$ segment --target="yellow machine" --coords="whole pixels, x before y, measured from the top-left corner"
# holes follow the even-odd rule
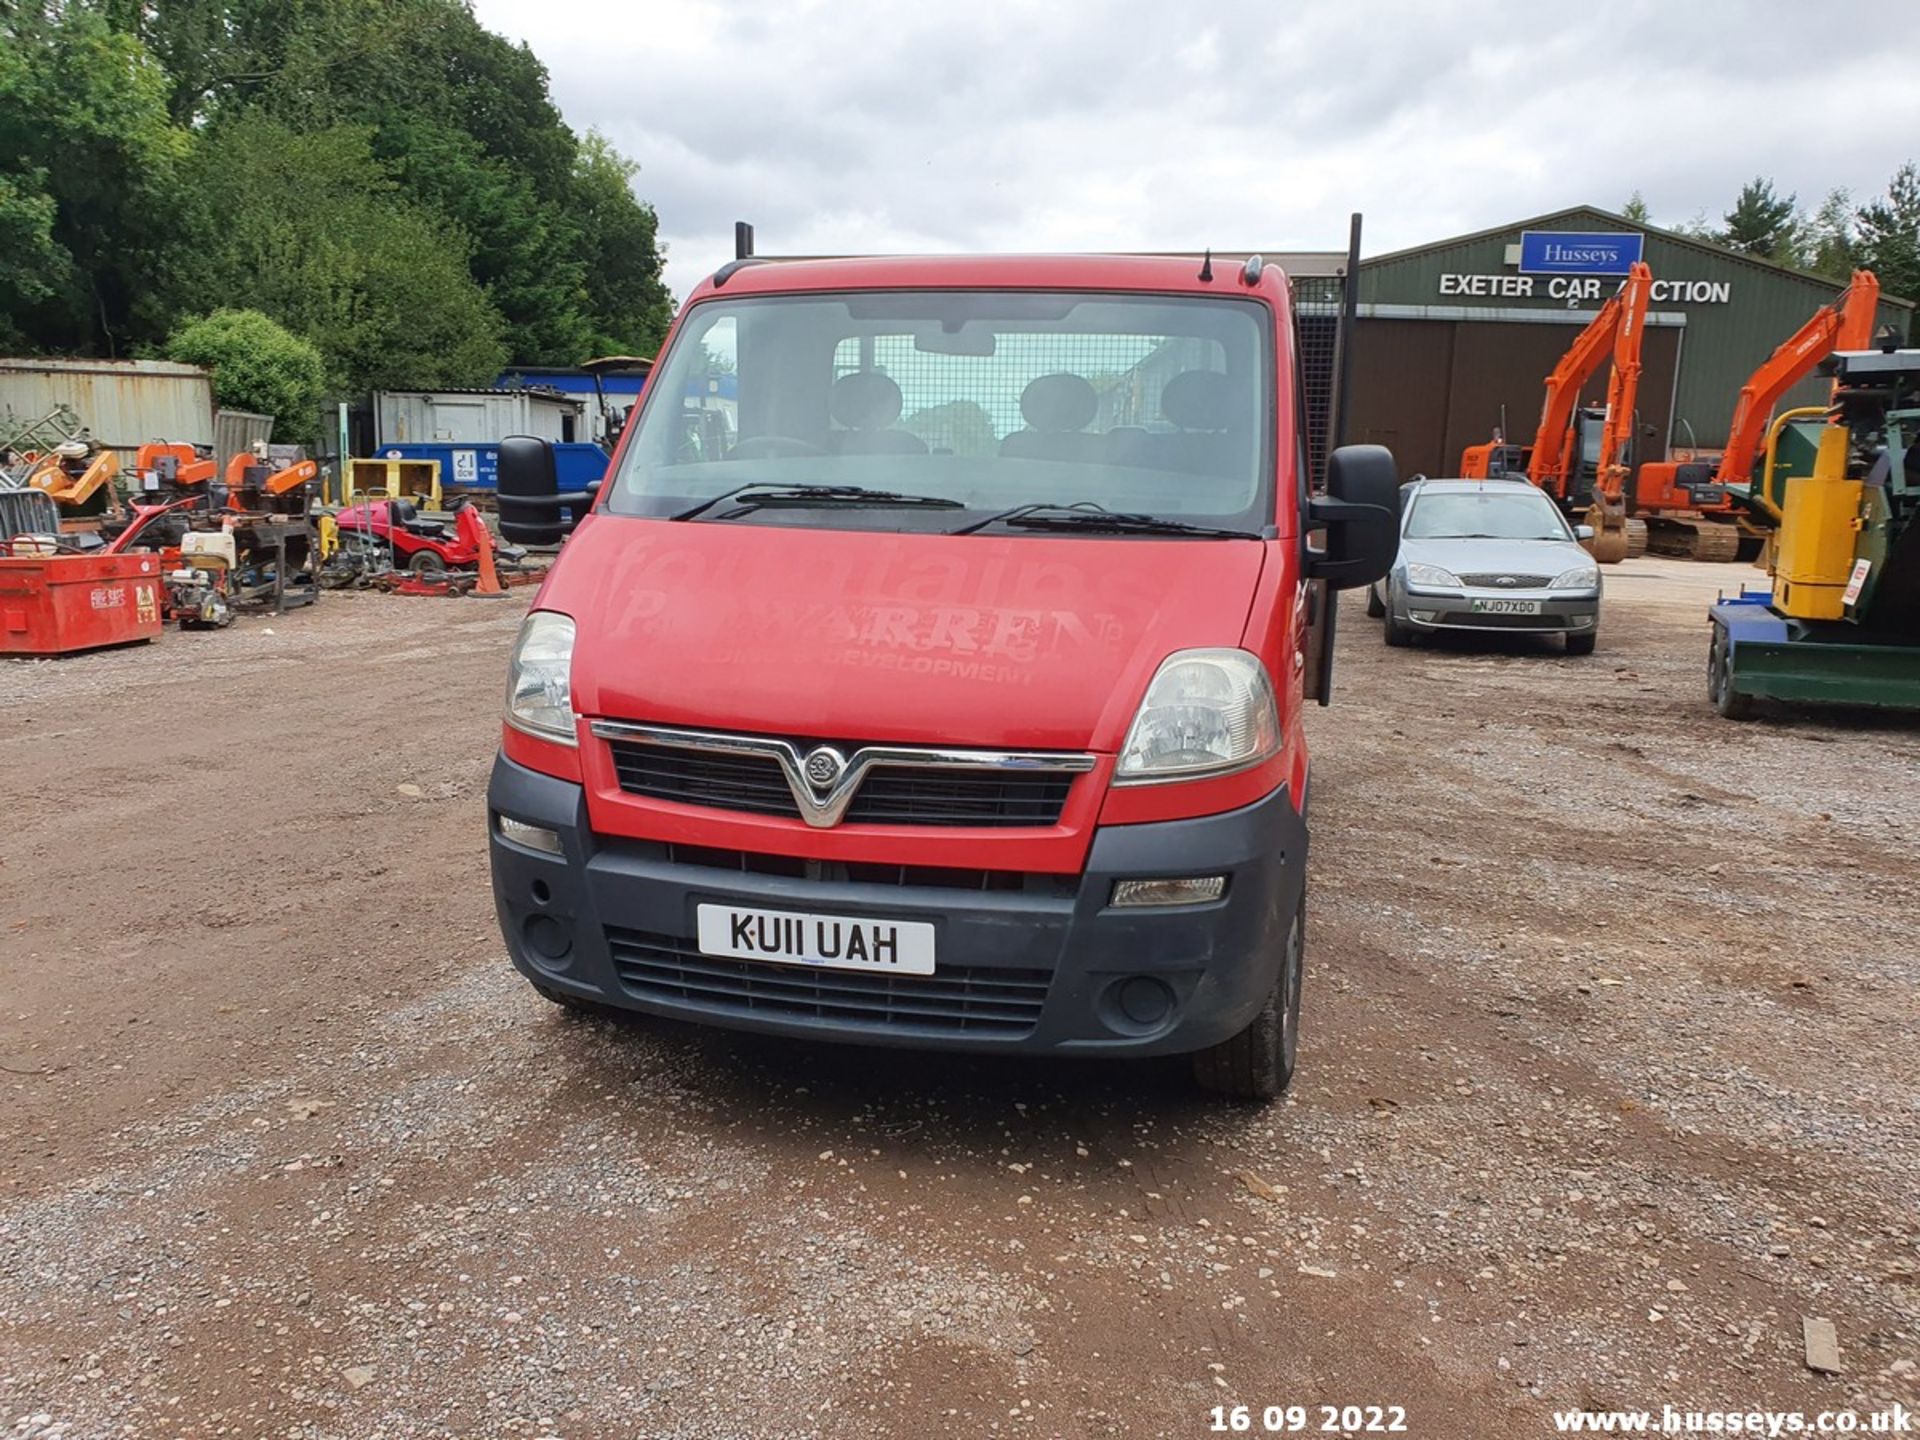
[[[1833,357],[1835,381],[1831,408],[1787,412],[1769,431],[1763,467],[1748,497],[1754,521],[1769,528],[1770,586],[1718,602],[1710,612],[1709,698],[1721,714],[1738,719],[1750,713],[1756,698],[1920,708],[1920,351],[1889,347],[1884,350],[1841,352]]]
[[[1774,606],[1782,615],[1811,620],[1843,619],[1845,590],[1854,566],[1856,545],[1862,525],[1861,514],[1864,480],[1849,477],[1850,433],[1840,425],[1824,425],[1819,434],[1813,474],[1786,478],[1773,564]]]

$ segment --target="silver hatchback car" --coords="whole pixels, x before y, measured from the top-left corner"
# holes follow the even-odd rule
[[[1386,644],[1398,647],[1429,631],[1450,630],[1556,633],[1564,635],[1567,654],[1588,655],[1596,648],[1602,589],[1598,567],[1579,541],[1592,538],[1588,526],[1570,527],[1553,501],[1540,489],[1524,481],[1417,478],[1403,487],[1401,546],[1392,571],[1368,591],[1367,613],[1383,620]]]

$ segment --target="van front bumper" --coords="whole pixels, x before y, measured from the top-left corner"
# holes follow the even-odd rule
[[[557,995],[701,1023],[776,1034],[929,1049],[1149,1055],[1201,1050],[1243,1030],[1275,987],[1288,925],[1303,895],[1307,854],[1306,823],[1284,787],[1237,811],[1196,819],[1101,828],[1080,877],[1013,877],[939,871],[933,883],[896,884],[759,872],[756,857],[596,836],[590,829],[582,786],[532,771],[500,755],[489,786],[491,872],[498,918],[513,964],[536,985]],[[936,971],[929,976],[879,974],[704,956],[696,943],[699,904],[933,924]],[[1114,908],[1111,896],[1120,880],[1217,875],[1227,879],[1221,899],[1190,906]],[[558,836],[558,855],[501,837],[502,816]]]

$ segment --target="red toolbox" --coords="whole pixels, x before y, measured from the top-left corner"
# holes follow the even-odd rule
[[[151,554],[77,555],[28,554],[24,546],[0,547],[0,656],[49,656],[149,640],[161,632],[163,595],[159,560]]]

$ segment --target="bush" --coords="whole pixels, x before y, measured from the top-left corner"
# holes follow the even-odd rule
[[[224,309],[185,322],[172,334],[165,348],[166,358],[211,369],[214,393],[219,406],[274,416],[273,438],[281,443],[311,443],[326,388],[325,367],[320,351],[260,311]]]

